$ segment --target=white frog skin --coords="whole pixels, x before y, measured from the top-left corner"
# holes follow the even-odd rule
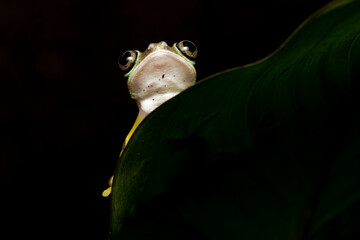
[[[120,69],[126,72],[125,77],[128,77],[127,85],[131,96],[136,101],[139,111],[137,118],[132,128],[124,141],[123,150],[136,129],[146,116],[162,104],[186,89],[194,85],[196,81],[196,71],[194,67],[194,61],[197,56],[197,47],[190,41],[184,40],[169,47],[165,41],[157,43],[151,43],[144,52],[130,50],[123,53],[119,60],[119,65]],[[110,187],[103,192],[103,196],[107,196],[111,193],[112,177],[109,181]]]
[[[196,78],[196,71],[194,67],[195,62],[193,61],[197,55],[197,50],[195,46],[192,42],[186,40],[169,47],[164,41],[157,43],[151,43],[143,53],[136,51],[135,56],[130,54],[129,60],[129,51],[125,52],[122,57],[126,58],[124,62],[128,64],[132,62],[133,66],[127,74],[128,80],[127,84],[132,98],[136,101],[139,111],[136,121],[125,141],[126,145],[132,134],[137,127],[144,118],[155,109],[162,104],[186,89],[195,84]],[[120,58],[119,63],[120,68],[124,70],[124,66]]]

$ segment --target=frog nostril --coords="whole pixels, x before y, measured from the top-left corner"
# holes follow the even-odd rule
[[[168,46],[166,42],[165,41],[161,41],[163,42],[160,42],[160,46],[163,48],[167,47]]]
[[[155,46],[154,42],[153,44],[152,42],[150,45],[149,43],[148,50],[149,50],[153,49]]]

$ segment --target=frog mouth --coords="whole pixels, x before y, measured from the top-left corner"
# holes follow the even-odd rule
[[[190,72],[191,70],[196,76],[196,71],[191,61],[187,60],[183,57],[172,51],[164,49],[159,49],[157,50],[152,52],[147,55],[139,64],[135,70],[131,75],[129,79],[130,82],[136,76],[139,71],[144,71],[145,68],[146,70],[148,65],[149,66],[157,68],[162,67],[159,63],[160,62],[159,60],[163,58],[168,59],[172,58],[174,60],[179,62],[179,66],[181,64],[185,66],[188,66]]]
[[[196,77],[196,71],[192,63],[181,56],[168,50],[163,49],[152,52],[148,56],[142,61],[141,61],[135,70],[130,76],[128,81],[128,85],[129,89],[133,92],[132,87],[133,83],[138,81],[135,79],[140,79],[144,82],[147,82],[147,79],[155,78],[159,76],[163,77],[167,73],[179,73],[180,75],[184,75],[180,73],[187,73],[186,79],[182,79],[187,81],[190,77],[192,82]]]

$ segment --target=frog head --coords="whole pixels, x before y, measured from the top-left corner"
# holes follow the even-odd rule
[[[128,88],[131,96],[137,103],[139,110],[139,115],[146,115],[165,102],[196,83],[196,71],[194,67],[195,61],[194,61],[197,56],[197,48],[191,41],[185,40],[178,43],[173,44],[173,46],[168,46],[166,42],[153,43],[149,44],[148,48],[143,52],[136,50],[128,50],[121,55],[118,62],[121,69],[126,72],[127,82]]]

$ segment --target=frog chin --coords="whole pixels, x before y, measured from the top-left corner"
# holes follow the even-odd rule
[[[129,90],[130,90],[138,105],[140,111],[139,115],[144,115],[144,117],[162,104],[194,84],[196,76],[196,71],[192,64],[181,56],[167,50],[157,50],[146,57],[132,74],[129,79],[128,84]]]
[[[171,93],[169,93],[159,94],[151,98],[142,99],[139,103],[139,108],[142,113],[142,115],[146,115],[145,116],[152,112],[152,111],[161,105],[165,102],[177,95],[179,93],[173,92]]]

